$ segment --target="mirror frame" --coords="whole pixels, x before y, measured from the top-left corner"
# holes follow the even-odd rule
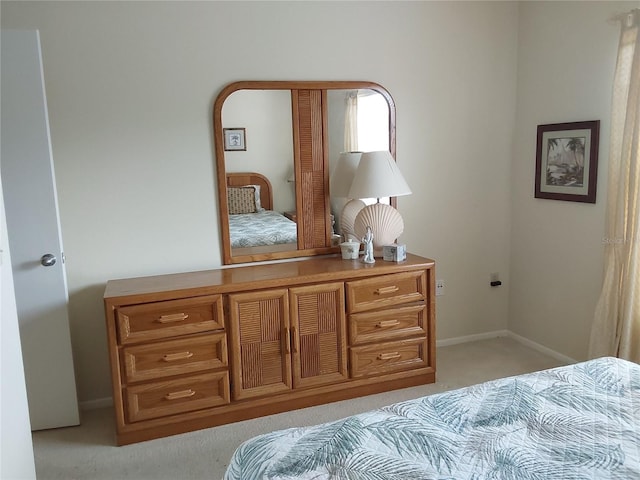
[[[387,90],[377,83],[366,81],[240,81],[229,84],[223,88],[216,98],[213,109],[213,130],[215,149],[220,231],[224,265],[339,253],[339,246],[330,246],[246,255],[232,255],[227,198],[227,175],[225,161],[222,115],[224,101],[233,93],[239,90],[290,90],[293,97],[296,92],[303,90],[321,91],[324,96],[327,90],[344,90],[365,89],[374,90],[385,98],[389,107],[389,149],[392,156],[396,157],[396,113],[393,99]],[[329,186],[329,164],[327,142],[327,136],[323,134],[324,192],[327,213],[330,209],[329,204],[330,193]],[[293,144],[294,158],[294,168],[296,179],[300,178],[300,161],[297,147]],[[296,181],[296,207],[299,212],[303,192],[301,182]],[[326,132],[326,103],[322,115],[324,124],[322,129]],[[330,221],[329,216],[325,215],[325,227]],[[391,204],[396,207],[396,198],[391,198]]]

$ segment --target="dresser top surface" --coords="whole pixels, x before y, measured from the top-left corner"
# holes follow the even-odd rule
[[[193,295],[205,294],[207,289],[215,289],[219,294],[244,288],[249,289],[259,281],[260,288],[285,287],[293,283],[340,280],[346,277],[364,277],[432,267],[436,263],[430,259],[407,253],[407,259],[400,262],[389,262],[378,258],[374,264],[366,264],[358,260],[343,260],[339,255],[306,259],[287,262],[233,267],[202,271],[113,280],[107,281],[104,299],[187,290],[194,290]]]

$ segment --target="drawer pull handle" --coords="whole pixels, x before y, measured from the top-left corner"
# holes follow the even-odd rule
[[[192,352],[186,351],[184,352],[175,353],[171,354],[167,354],[162,357],[163,361],[168,362],[191,358],[194,354]]]
[[[288,328],[284,328],[284,339],[283,337],[284,344],[284,349],[287,354],[291,353],[291,343],[290,332]]]
[[[168,323],[181,321],[186,320],[189,316],[188,314],[180,313],[176,314],[163,315],[156,321],[159,323]]]
[[[397,320],[384,320],[379,322],[374,326],[377,328],[391,327],[394,326],[399,325],[400,322]]]
[[[164,398],[167,400],[174,400],[183,398],[187,398],[193,396],[196,392],[191,389],[187,389],[189,390],[177,391],[179,392],[173,392],[166,394]]]
[[[397,292],[400,288],[396,286],[388,286],[386,287],[381,287],[377,289],[374,293],[377,295],[382,295]]]
[[[388,360],[398,358],[402,355],[399,354],[401,353],[395,352],[391,353],[382,353],[377,356],[378,359],[381,360]]]
[[[293,349],[293,352],[296,353],[299,351],[299,338],[297,334],[296,335],[296,331],[295,327],[291,327],[291,333]]]

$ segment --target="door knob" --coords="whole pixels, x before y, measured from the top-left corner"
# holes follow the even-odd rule
[[[53,254],[46,254],[41,257],[40,262],[42,266],[49,267],[55,265],[57,259],[56,258]]]

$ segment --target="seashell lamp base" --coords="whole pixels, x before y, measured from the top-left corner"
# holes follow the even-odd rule
[[[358,238],[362,238],[366,233],[366,226],[372,227],[374,252],[375,256],[382,256],[382,246],[394,243],[404,230],[404,222],[399,212],[393,207],[387,204],[377,203],[365,207],[358,212],[354,222],[354,230],[355,234]]]
[[[361,199],[353,199],[346,203],[340,215],[340,233],[342,234],[345,241],[356,239],[358,240],[362,237],[357,237],[354,230],[354,225],[355,219],[358,214],[366,205]]]

